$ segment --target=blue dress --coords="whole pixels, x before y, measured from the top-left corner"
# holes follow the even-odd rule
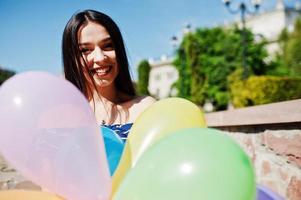
[[[123,150],[129,131],[133,124],[134,123],[129,123],[127,124],[123,124],[101,125],[101,132],[103,136],[106,153],[107,158],[110,172],[111,176],[113,175],[119,163]]]
[[[121,138],[123,142],[125,142],[128,136],[130,130],[133,124],[134,123],[129,123],[125,124],[119,124],[105,125],[101,125],[108,128],[112,130],[117,134],[118,134],[120,138]]]

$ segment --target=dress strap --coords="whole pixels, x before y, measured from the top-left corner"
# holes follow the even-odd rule
[[[109,128],[115,132],[117,134],[118,134],[123,141],[126,141],[127,138],[130,130],[133,124],[134,123],[128,123],[126,124],[119,124],[105,125],[102,126]]]

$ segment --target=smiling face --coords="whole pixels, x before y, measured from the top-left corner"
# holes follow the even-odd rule
[[[113,42],[108,32],[105,27],[99,24],[91,22],[87,22],[89,23],[85,25],[79,30],[78,36],[79,46],[81,52],[84,59],[83,62],[84,62],[88,72],[91,74],[94,80],[97,87],[106,87],[112,85],[117,76],[119,72],[118,65],[116,60],[116,56]]]

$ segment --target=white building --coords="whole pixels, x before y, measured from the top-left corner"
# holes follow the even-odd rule
[[[288,31],[293,31],[294,25],[296,18],[301,16],[301,12],[300,8],[296,7],[286,7],[283,0],[278,0],[273,10],[268,11],[247,17],[246,22],[246,27],[252,30],[255,35],[260,35],[267,39],[270,43],[266,47],[270,55],[271,55],[279,50],[279,47],[277,43],[277,39],[284,28],[288,28]],[[237,23],[240,25],[240,22]]]
[[[175,83],[178,78],[178,72],[177,70],[172,64],[173,59],[165,56],[162,56],[160,60],[152,61],[154,60],[149,60],[150,66],[151,64],[151,69],[149,79],[148,89],[150,93],[150,94],[159,99],[168,98],[166,97],[172,96],[171,91],[171,87],[173,83]]]
[[[254,34],[263,36],[270,42],[267,46],[267,49],[270,55],[271,55],[280,49],[277,43],[277,39],[282,30],[286,28],[290,31],[292,31],[294,26],[295,19],[299,16],[301,16],[300,8],[290,8],[285,6],[283,0],[277,0],[277,2],[274,9],[269,11],[264,12],[257,15],[248,16],[246,20],[246,27],[252,30]],[[150,94],[160,99],[168,97],[172,95],[175,91],[171,91],[171,87],[174,82],[178,79],[178,73],[176,69],[172,64],[173,59],[164,56],[159,60],[150,60],[151,69],[150,74],[148,87]],[[237,21],[238,25],[241,26],[240,21]]]

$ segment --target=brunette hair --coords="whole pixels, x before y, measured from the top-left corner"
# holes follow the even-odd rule
[[[114,81],[117,91],[124,93],[130,96],[135,96],[136,94],[133,83],[131,79],[129,69],[129,65],[124,44],[122,36],[120,31],[118,27],[114,21],[107,15],[97,11],[91,10],[85,10],[74,14],[68,22],[65,28],[63,33],[62,44],[62,58],[65,76],[65,78],[71,82],[89,99],[89,96],[95,88],[95,83],[91,75],[88,77],[84,75],[86,68],[81,62],[82,58],[82,54],[79,47],[78,34],[82,26],[86,25],[89,22],[93,22],[101,25],[105,27],[111,37],[116,55],[116,59],[119,69],[119,73]],[[93,82],[94,88],[89,85],[87,78],[89,78]]]

